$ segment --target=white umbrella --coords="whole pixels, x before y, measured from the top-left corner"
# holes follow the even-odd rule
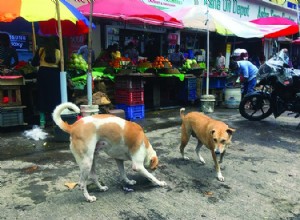
[[[219,11],[213,9],[209,9],[209,14],[207,14],[208,7],[201,5],[183,6],[179,8],[175,9],[171,9],[164,11],[172,16],[183,22],[184,28],[206,31],[205,30],[213,31],[218,33],[222,35],[231,36],[236,36],[244,38],[261,38],[268,34],[273,33],[279,31],[288,27],[290,25],[261,25],[235,18]],[[210,21],[206,26],[208,20]]]

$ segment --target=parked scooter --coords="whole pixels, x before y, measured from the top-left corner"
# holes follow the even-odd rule
[[[288,67],[288,58],[286,53],[283,48],[280,52],[260,66],[257,76],[258,82],[260,89],[252,93],[245,95],[241,101],[239,107],[240,114],[245,118],[251,121],[259,121],[268,117],[272,114],[276,118],[286,111],[288,111],[295,116],[295,118],[300,116],[300,70],[296,70]]]

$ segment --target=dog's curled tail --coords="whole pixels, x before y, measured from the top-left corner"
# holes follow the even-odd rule
[[[56,107],[52,114],[52,117],[57,126],[58,126],[64,131],[68,133],[70,133],[70,128],[72,126],[62,120],[61,115],[62,114],[64,110],[68,109],[72,109],[75,113],[80,113],[80,109],[74,104],[70,102],[66,102],[61,104]]]
[[[180,116],[183,121],[184,118],[184,114],[185,108],[181,108],[180,111]]]

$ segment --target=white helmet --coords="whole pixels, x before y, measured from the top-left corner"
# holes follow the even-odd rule
[[[238,48],[234,50],[233,53],[232,57],[236,58],[238,60],[248,60],[248,53],[246,49],[245,49]]]

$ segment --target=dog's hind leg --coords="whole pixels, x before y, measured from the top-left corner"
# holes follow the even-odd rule
[[[137,181],[133,180],[128,179],[128,178],[125,171],[124,166],[124,162],[123,160],[115,159],[119,170],[120,174],[122,180],[125,181],[126,184],[133,185],[137,183],[135,182]]]
[[[182,156],[183,159],[189,160],[189,158],[188,157],[184,155],[184,149],[188,143],[190,138],[190,135],[192,134],[188,134],[186,130],[186,128],[184,124],[182,124],[181,129],[181,139],[180,152]]]
[[[87,156],[86,156],[80,160],[79,165],[81,173],[80,176],[80,186],[83,190],[84,197],[85,197],[88,202],[92,202],[96,201],[96,197],[94,196],[90,196],[87,189],[87,184],[88,178],[90,174],[92,166],[93,160],[93,154],[91,157]]]
[[[197,155],[198,155],[199,159],[202,164],[205,164],[205,160],[203,158],[200,153],[200,150],[203,145],[201,141],[198,140],[198,142],[195,150]]]
[[[94,183],[97,185],[101,192],[102,191],[107,191],[108,189],[108,187],[106,186],[102,186],[100,182],[98,181],[98,177],[96,173],[96,161],[95,156],[94,154],[94,159],[92,165],[91,172],[90,176]]]
[[[77,139],[77,141],[73,140],[73,142],[70,146],[70,148],[79,166],[80,170],[80,178],[79,185],[80,187],[83,191],[84,196],[88,202],[92,202],[96,201],[96,197],[94,196],[90,196],[87,189],[87,182],[92,168],[94,156],[94,148],[90,148],[87,146],[95,146],[96,142],[95,141],[94,145],[89,145],[93,142],[87,143],[83,142]],[[78,149],[89,149],[85,152],[79,151]]]

